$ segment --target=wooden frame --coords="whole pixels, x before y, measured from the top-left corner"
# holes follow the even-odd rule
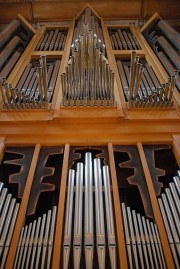
[[[127,269],[128,269],[128,263],[126,250],[126,246],[124,234],[123,223],[121,208],[120,196],[119,195],[118,188],[116,171],[115,167],[114,154],[113,147],[111,143],[109,143],[108,146],[109,157],[110,163],[110,167],[112,183],[112,190],[114,202],[115,214],[116,225],[117,233],[117,240],[118,256],[119,260],[120,268]],[[121,227],[120,229],[118,228]]]
[[[164,225],[160,210],[155,193],[153,185],[152,180],[148,166],[146,158],[144,152],[142,144],[139,142],[137,142],[137,146],[140,158],[146,181],[147,186],[149,191],[149,194],[153,211],[154,215],[155,221],[157,225],[162,246],[164,253],[165,261],[166,259],[167,268],[170,269],[175,267],[174,264],[171,252],[170,247]]]
[[[63,238],[63,230],[64,216],[65,206],[66,188],[67,182],[68,168],[69,154],[69,150],[70,148],[68,144],[65,145],[64,155],[62,172],[61,177],[61,185],[59,197],[58,210],[57,217],[55,234],[54,249],[52,263],[52,268],[57,269],[61,268],[61,249]]]
[[[41,145],[39,144],[38,143],[35,147],[34,154],[32,159],[30,168],[26,184],[24,191],[23,197],[21,202],[19,211],[12,238],[10,246],[5,269],[13,268],[18,242],[21,230],[23,226],[25,218],[31,189],[36,168],[40,151]]]
[[[173,135],[173,140],[172,145],[175,157],[176,157],[177,162],[180,168],[180,134],[178,135]]]
[[[2,160],[3,159],[5,147],[4,138],[2,137],[0,137],[0,165]]]
[[[75,20],[65,25],[51,24],[46,23],[43,27],[35,31],[31,41],[9,77],[8,81],[16,85],[26,66],[31,58],[37,59],[41,53],[34,50],[46,29],[68,29],[68,33],[64,51],[47,51],[42,53],[53,58],[61,58],[61,63],[55,88],[51,109],[47,111],[6,111],[0,112],[0,162],[3,157],[4,149],[6,145],[13,145],[17,146],[30,145],[36,145],[23,198],[21,204],[17,222],[15,228],[6,266],[7,269],[12,268],[21,229],[23,225],[33,178],[41,146],[46,146],[65,145],[65,149],[61,179],[61,187],[60,191],[55,236],[53,258],[52,262],[53,268],[59,268],[61,263],[61,251],[63,236],[63,225],[69,153],[70,146],[79,145],[108,145],[112,183],[112,189],[115,213],[116,215],[116,227],[123,227],[120,204],[120,199],[117,187],[117,179],[114,162],[113,149],[113,145],[137,145],[147,183],[156,222],[158,226],[168,268],[173,268],[173,262],[166,233],[157,201],[154,191],[150,174],[144,154],[142,144],[162,144],[167,143],[172,145],[177,162],[180,166],[180,128],[179,93],[175,90],[174,95],[176,102],[174,107],[166,109],[161,108],[141,109],[129,109],[126,104],[116,63],[116,58],[130,56],[131,50],[116,51],[112,49],[108,29],[119,27],[129,28],[136,37],[143,49],[137,51],[140,56],[146,58],[149,64],[151,64],[160,82],[165,82],[167,78],[167,74],[142,35],[143,28],[140,29],[134,26],[124,25],[106,25],[103,20],[93,11],[101,21],[109,63],[115,74],[115,96],[117,104],[113,107],[66,107],[62,106],[62,96],[60,76],[64,71],[69,60],[71,43],[72,42]],[[128,264],[123,229],[117,229],[117,236],[119,263],[122,269],[128,268]],[[86,5],[79,14],[88,6],[92,9],[90,5]]]

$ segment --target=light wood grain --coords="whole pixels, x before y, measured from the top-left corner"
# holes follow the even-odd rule
[[[30,30],[34,35],[36,31],[26,19],[19,13],[17,17],[20,22],[29,30]]]
[[[110,168],[112,184],[112,192],[113,196],[115,213],[116,227],[117,237],[118,249],[118,257],[120,268],[127,269],[128,269],[128,263],[127,259],[126,246],[124,234],[123,223],[121,208],[121,198],[119,192],[117,180],[119,180],[117,178],[115,164],[113,147],[111,143],[109,143],[108,146],[109,158],[110,164]]]
[[[167,267],[169,269],[175,268],[168,240],[161,214],[160,209],[158,204],[157,199],[153,185],[152,180],[148,166],[146,158],[144,152],[142,144],[139,142],[138,141],[137,146],[138,150],[141,161],[142,166],[144,173],[148,189],[152,207],[156,224],[158,229],[161,242]]]
[[[4,138],[2,137],[0,137],[0,165],[4,156],[5,145]]]
[[[32,160],[26,183],[22,200],[20,206],[17,219],[14,230],[10,246],[5,269],[13,268],[13,266],[14,262],[19,239],[20,233],[25,221],[26,213],[27,208],[29,199],[34,176],[38,160],[41,146],[39,145],[41,144],[37,144],[35,147],[35,148]]]
[[[172,144],[173,151],[176,158],[177,162],[180,168],[180,134],[178,135],[173,135],[173,139]]]
[[[56,226],[54,243],[54,247],[52,263],[52,268],[55,269],[61,269],[61,251],[63,236],[63,227],[64,219],[65,203],[66,191],[67,179],[68,171],[69,151],[69,146],[67,143],[65,146],[64,152],[64,156],[62,170],[61,179],[60,190],[58,208],[57,217]]]

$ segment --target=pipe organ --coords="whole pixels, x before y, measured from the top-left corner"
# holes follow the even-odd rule
[[[178,60],[179,40],[179,33],[156,13],[140,28],[135,23],[113,22],[105,21],[88,3],[73,20],[64,22],[37,22],[36,29],[20,14],[0,32],[0,213],[0,268],[73,269],[141,269],[145,268],[166,269],[179,268],[180,252],[180,228],[179,224],[180,210],[180,155],[179,64]]]

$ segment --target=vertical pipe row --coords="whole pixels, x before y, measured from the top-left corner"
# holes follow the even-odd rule
[[[98,268],[102,269],[106,268],[106,253],[108,248],[110,258],[109,265],[111,269],[117,269],[116,244],[113,210],[110,182],[109,166],[101,166],[101,160],[97,158],[92,161],[92,153],[88,152],[85,155],[85,164],[81,163],[77,163],[76,173],[76,177],[74,181],[69,181],[68,190],[66,205],[66,210],[64,231],[64,243],[66,241],[66,245],[64,244],[63,253],[69,253],[65,255],[63,254],[63,268],[70,268],[72,260],[70,258],[72,231],[74,231],[73,244],[73,267],[77,269],[81,268],[82,264],[82,254],[84,253],[84,260],[86,268],[92,269],[93,267],[95,256],[94,250],[97,251],[98,263]],[[72,209],[73,192],[75,186],[75,210]],[[75,170],[69,169],[69,178],[71,174]],[[84,251],[82,251],[82,241],[84,241]],[[74,216],[74,223],[73,225],[72,216]],[[66,246],[69,249],[64,250]],[[108,242],[105,241],[107,236]],[[95,212],[93,212],[93,208],[95,208]],[[84,224],[84,230],[82,228]],[[69,228],[67,233],[67,227]],[[95,241],[97,245],[94,245]],[[83,193],[83,188],[84,190],[84,196]],[[93,189],[94,191],[94,197],[93,194]],[[84,213],[84,218],[82,217]]]
[[[66,68],[66,72],[61,75],[61,81],[63,97],[63,105],[68,106],[110,106],[114,106],[114,75],[103,53],[104,49],[100,45],[101,43],[98,39],[96,34],[93,35],[93,31],[88,29],[88,25],[84,25],[84,34],[79,36],[79,37],[72,46],[72,55],[70,58],[69,64]]]
[[[0,268],[4,268],[6,261],[7,256],[9,249],[13,232],[19,208],[19,203],[17,203],[15,198],[12,198],[12,194],[8,194],[8,189],[3,187],[5,186],[4,185],[1,181],[0,186]]]
[[[45,268],[49,269],[51,264],[52,255],[52,251],[54,236],[55,225],[56,213],[57,209],[55,205],[52,210],[49,210],[47,214],[43,214],[43,216],[38,218],[38,220],[35,220],[26,225],[27,226],[22,227],[20,235],[13,268],[17,269],[24,268],[32,268],[30,269],[39,268]]]
[[[163,219],[165,226],[168,238],[176,268],[179,268],[180,262],[179,264],[180,250],[180,221],[179,223],[180,215],[180,178],[176,175],[173,179],[173,183],[170,183],[168,188],[165,189],[165,193],[162,193],[160,198],[158,198],[158,200]]]
[[[159,235],[156,224],[155,224],[139,214],[136,213],[135,210],[131,210],[130,207],[126,207],[124,203],[122,203],[122,208],[123,218],[125,233],[129,263],[129,267],[137,269],[142,268],[147,268],[152,269],[150,268],[162,269],[166,268],[166,266],[163,252],[159,237]]]

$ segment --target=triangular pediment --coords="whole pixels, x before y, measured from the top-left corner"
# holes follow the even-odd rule
[[[104,43],[104,39],[102,31],[101,19],[99,16],[92,7],[88,4],[79,12],[75,19],[75,26],[73,40],[73,44],[75,41],[75,40],[79,38],[79,36],[84,34],[83,25],[88,25],[88,28],[93,31],[94,34],[96,34],[98,39],[101,40],[102,43]]]

